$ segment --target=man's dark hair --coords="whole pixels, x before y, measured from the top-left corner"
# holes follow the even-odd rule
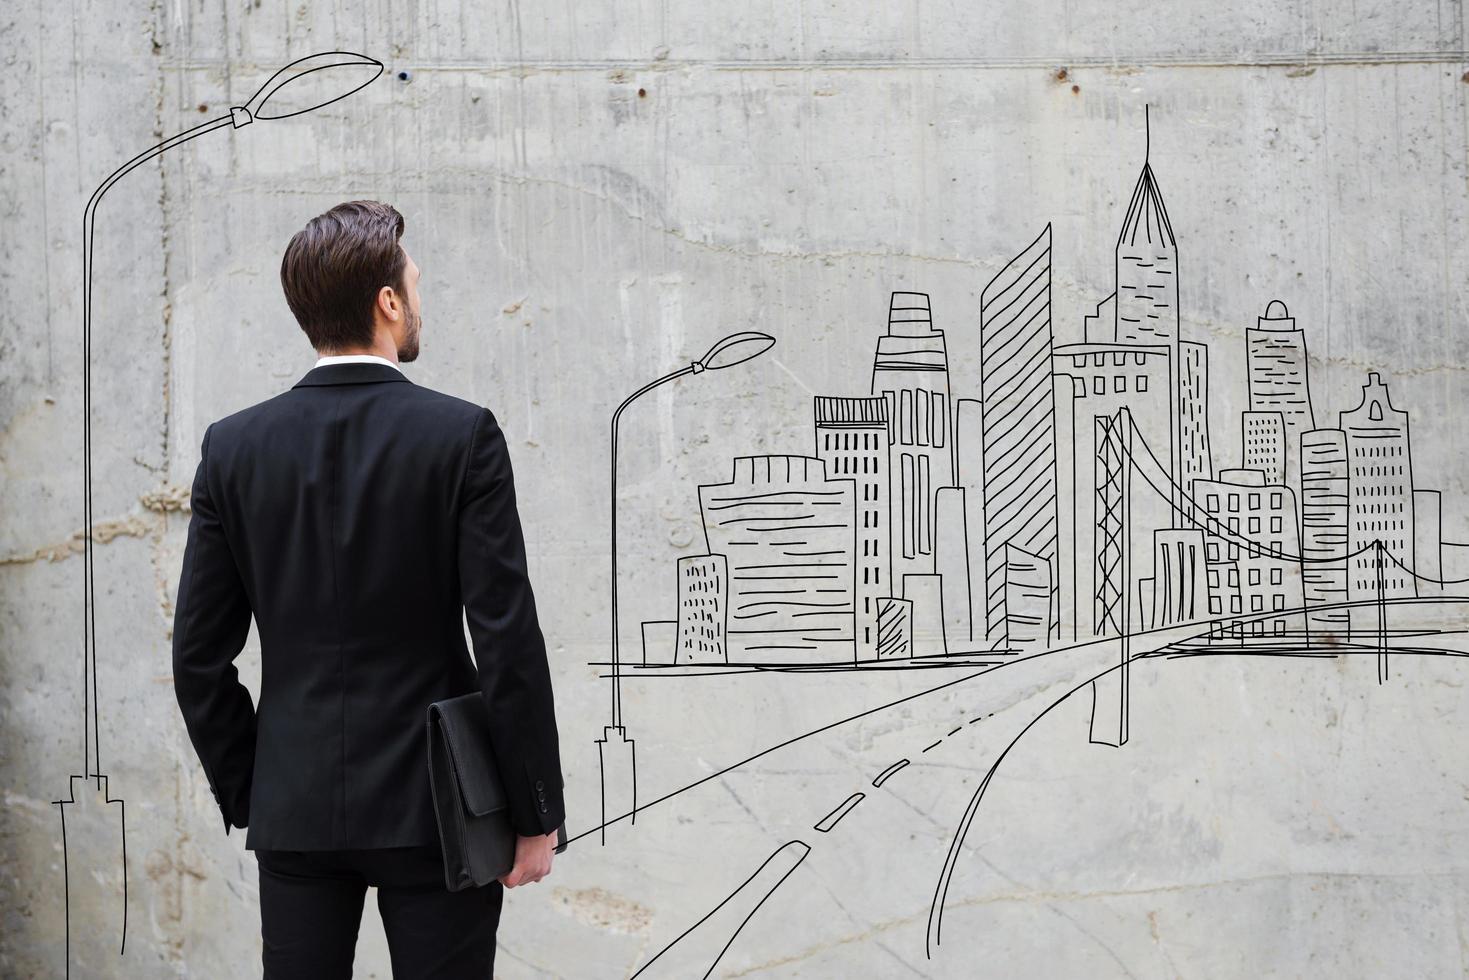
[[[309,221],[289,242],[281,264],[281,280],[287,303],[316,350],[324,354],[347,348],[371,346],[374,333],[373,309],[379,289],[387,285],[403,293],[406,256],[399,243],[404,227],[404,217],[392,206],[377,201],[361,200],[342,203]]]

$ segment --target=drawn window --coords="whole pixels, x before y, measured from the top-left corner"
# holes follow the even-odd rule
[[[1134,352],[1134,359],[1136,364],[1140,366],[1144,364],[1145,356],[1143,352],[1139,351]]]
[[[1211,596],[1209,599],[1209,604],[1210,614],[1217,615],[1221,614],[1222,605],[1218,596]]]
[[[1207,494],[1207,509],[1211,512],[1217,513],[1220,507],[1220,499],[1218,494],[1214,493]]]
[[[1248,581],[1250,586],[1258,586],[1261,581],[1260,569],[1256,568],[1250,568],[1248,571]]]
[[[1230,610],[1232,614],[1239,614],[1241,611],[1241,598],[1237,595],[1232,595],[1230,598]]]
[[[908,445],[914,444],[913,393],[911,389],[904,389],[901,393],[901,407],[900,411],[901,427],[901,440]]]
[[[913,494],[914,488],[914,456],[910,453],[903,453],[901,460],[901,488],[902,492],[901,507],[903,512],[902,531],[902,543],[904,558],[915,558],[914,541],[914,519],[915,503]]]
[[[1208,562],[1219,562],[1219,543],[1211,540],[1207,545]]]
[[[1237,561],[1239,556],[1239,549],[1237,544],[1231,542],[1228,546],[1228,561]]]
[[[1231,513],[1237,513],[1240,508],[1240,498],[1238,493],[1230,493],[1228,496],[1228,508]]]
[[[1261,497],[1259,493],[1255,492],[1248,493],[1248,506],[1250,510],[1255,510],[1259,509],[1261,501]]]
[[[1275,515],[1270,518],[1270,532],[1274,534],[1278,534],[1282,533],[1283,525],[1283,518],[1279,515]]]
[[[1148,379],[1146,375],[1138,375],[1136,379],[1136,384],[1135,388],[1138,393],[1146,393],[1148,390]]]
[[[1073,389],[1073,396],[1077,398],[1085,397],[1087,393],[1084,378],[1072,377]]]
[[[1282,495],[1279,491],[1271,493],[1271,500],[1270,505],[1272,509],[1278,510],[1282,508]]]
[[[1072,359],[1074,368],[1084,368],[1086,364],[1086,359],[1085,355],[1073,355]]]
[[[1263,597],[1258,594],[1253,594],[1251,597],[1251,612],[1258,612],[1263,611]]]
[[[1277,592],[1273,597],[1273,607],[1272,611],[1282,611],[1284,608],[1284,596]]]
[[[1093,377],[1093,386],[1092,384],[1093,393],[1099,395],[1105,394],[1105,381],[1103,376],[1097,375]]]
[[[928,393],[921,390],[915,390],[913,394],[915,405],[915,426],[918,445],[926,446],[930,444],[933,426],[931,416],[932,401],[927,397]]]
[[[1240,519],[1236,516],[1230,516],[1228,519],[1228,524],[1230,533],[1236,536],[1240,534]]]
[[[1248,517],[1248,533],[1252,535],[1260,533],[1261,527],[1261,520],[1259,516],[1252,515]]]
[[[1126,352],[1113,352],[1112,357],[1112,362],[1113,366],[1120,367],[1125,365],[1126,361]]]
[[[941,392],[932,392],[934,429],[933,442],[934,447],[943,447],[945,443],[945,436],[947,427],[946,408],[946,398]]]
[[[1095,353],[1093,356],[1093,366],[1099,368],[1105,366],[1105,354],[1101,353]]]
[[[1207,574],[1208,576],[1208,584],[1211,589],[1217,589],[1219,586],[1219,574],[1217,569],[1210,569]]]
[[[933,551],[930,533],[932,523],[930,511],[933,496],[930,487],[930,460],[928,454],[918,457],[918,500],[917,504],[919,544],[919,552],[927,555]]]
[[[1118,375],[1114,377],[1114,391],[1121,393],[1125,393],[1127,390],[1127,379],[1125,375]]]
[[[1271,585],[1281,585],[1283,578],[1282,568],[1276,567],[1271,569],[1270,579]]]

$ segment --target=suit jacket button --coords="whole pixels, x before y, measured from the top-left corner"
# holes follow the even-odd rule
[[[544,789],[544,783],[540,780],[535,781],[535,788],[538,792]]]
[[[547,812],[547,808],[546,803],[542,802],[539,808],[542,813]]]

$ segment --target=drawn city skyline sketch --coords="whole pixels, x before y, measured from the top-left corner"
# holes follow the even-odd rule
[[[926,693],[994,671],[1045,673],[1050,682],[956,819],[947,860],[934,873],[924,952],[938,955],[948,886],[991,778],[1020,737],[1075,692],[1090,692],[1090,742],[1119,748],[1129,742],[1130,666],[1138,658],[1213,656],[1373,656],[1379,685],[1390,680],[1389,654],[1429,649],[1436,631],[1413,624],[1415,602],[1460,602],[1443,579],[1442,496],[1413,483],[1408,417],[1379,371],[1365,373],[1359,404],[1323,428],[1313,408],[1307,354],[1309,331],[1290,315],[1288,297],[1260,295],[1257,318],[1236,348],[1182,334],[1180,248],[1150,156],[1153,128],[1145,113],[1143,161],[1114,241],[1114,288],[1077,327],[1052,325],[1052,235],[1046,223],[981,290],[979,308],[949,313],[926,292],[890,291],[885,325],[870,336],[874,351],[870,384],[812,396],[811,447],[734,457],[726,473],[709,473],[697,488],[704,550],[678,557],[667,579],[669,617],[641,623],[641,654],[611,664],[613,677],[661,678],[677,687],[727,672],[866,671],[879,680],[892,671],[941,667],[977,668]],[[733,941],[759,943],[758,908],[889,781],[901,784],[914,759],[946,750],[974,725],[999,724],[983,711],[880,770],[866,787],[827,804],[806,838],[783,841],[761,869],[642,967],[650,974],[697,946],[710,972]],[[603,844],[609,827],[809,737],[862,717],[857,715],[796,736],[654,800],[640,802],[622,786],[637,779],[627,719],[617,729],[630,751],[616,772],[603,766]],[[1238,445],[1223,442],[1210,429],[1210,363],[1243,357],[1247,374]],[[966,391],[951,378],[946,338],[962,325],[979,333],[978,391]],[[706,934],[732,907],[746,911],[719,947]]]

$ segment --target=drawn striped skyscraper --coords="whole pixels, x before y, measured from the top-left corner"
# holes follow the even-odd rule
[[[934,527],[937,489],[954,484],[947,355],[943,332],[933,328],[928,294],[896,290],[891,294],[888,333],[879,339],[873,370],[871,395],[884,397],[888,403],[887,418],[890,448],[889,471],[893,582],[901,582],[906,574],[934,574]]]
[[[984,565],[986,638],[1013,648],[1046,641],[1055,623],[1050,611],[1036,616],[1034,595],[1042,579],[1045,591],[1054,594],[1057,578],[1055,567],[1057,533],[1054,406],[1052,398],[1051,228],[1050,224],[986,286],[981,295],[981,361]],[[1025,594],[1026,614],[1008,608],[1012,599]],[[1028,567],[1025,584],[1009,581],[1015,568]]]

